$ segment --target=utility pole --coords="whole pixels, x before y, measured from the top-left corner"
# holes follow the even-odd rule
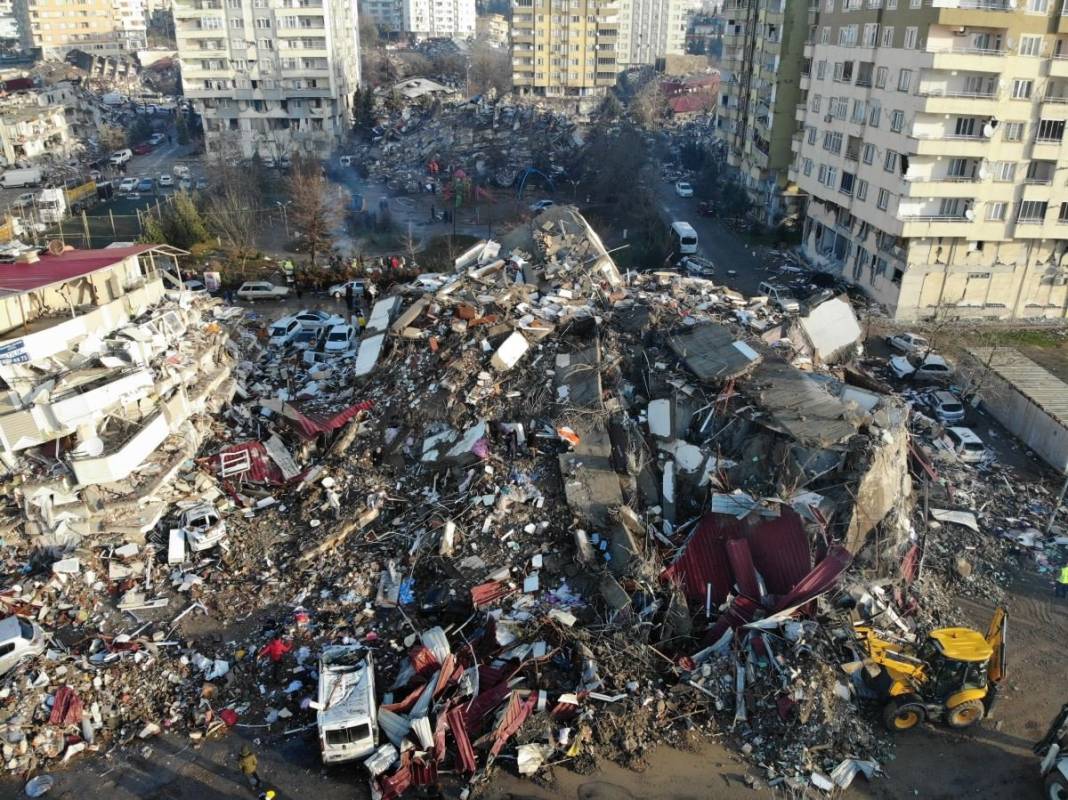
[[[1068,475],[1067,473],[1058,495],[1057,500],[1050,514],[1044,533],[1048,536],[1054,524],[1056,516],[1059,511],[1064,500],[1065,496],[1068,491]]]

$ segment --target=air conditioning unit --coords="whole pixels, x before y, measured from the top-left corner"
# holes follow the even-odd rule
[[[963,36],[967,35],[967,28],[963,26],[952,28],[952,32],[954,36]]]
[[[825,123],[829,123],[833,122],[834,118],[832,114],[827,114],[825,117]]]

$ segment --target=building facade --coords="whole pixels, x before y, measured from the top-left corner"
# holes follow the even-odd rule
[[[476,7],[475,0],[402,0],[403,30],[421,37],[432,38],[471,37],[475,35],[476,27]]]
[[[794,111],[800,95],[801,68],[808,26],[808,7],[802,3],[783,0],[727,0],[723,13],[727,19],[723,42],[721,103],[717,125],[727,145],[728,163],[734,169],[754,204],[765,210],[767,223],[774,223],[786,216],[800,213],[801,204],[796,185],[790,181],[788,173],[792,158],[791,139],[795,129]]]
[[[212,155],[249,158],[255,153],[268,160],[301,153],[325,157],[338,147],[352,126],[352,97],[360,81],[359,46],[355,0],[175,0],[174,12],[184,91],[203,118],[206,149]]]
[[[365,0],[359,3],[359,13],[372,19],[379,28],[386,32],[396,32],[401,30],[403,25],[403,0]]]
[[[132,53],[147,46],[144,0],[44,0],[13,0],[14,14],[18,22],[20,43],[24,50],[39,48],[45,59],[62,59],[70,50],[77,49],[95,56],[108,56]]]
[[[39,107],[31,97],[24,104],[0,106],[0,160],[8,167],[32,162],[46,155],[62,160],[69,154],[72,141],[63,106]]]
[[[476,21],[476,34],[479,39],[495,45],[507,45],[509,40],[509,20],[502,14],[479,15]]]
[[[1068,16],[1051,0],[821,0],[806,51],[791,173],[809,196],[803,232],[803,253],[821,268],[838,272],[892,310],[896,319],[955,318],[1063,318],[1068,308],[1068,157],[1064,144],[1068,113]]]
[[[512,12],[513,87],[518,94],[548,97],[586,97],[603,95],[608,88],[615,85],[619,69],[617,55],[619,35],[619,7],[615,0],[572,0],[564,10],[556,0],[514,0]]]
[[[666,55],[686,54],[687,32],[691,13],[699,6],[699,0],[620,0],[618,60],[621,68],[644,65],[652,66]]]

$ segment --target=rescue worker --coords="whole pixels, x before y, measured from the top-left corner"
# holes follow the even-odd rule
[[[282,676],[283,660],[286,653],[291,651],[292,645],[285,641],[280,637],[277,636],[266,645],[259,651],[258,657],[268,657],[271,662],[272,674],[272,680],[276,683],[280,683]]]
[[[1058,598],[1068,598],[1068,563],[1064,563],[1060,569],[1057,578],[1055,590],[1055,596]]]
[[[247,743],[241,746],[239,765],[242,773],[252,789],[255,790],[259,787],[261,780],[258,774],[258,762],[256,757]]]

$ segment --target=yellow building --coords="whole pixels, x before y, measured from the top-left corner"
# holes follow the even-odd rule
[[[146,47],[146,26],[143,0],[14,0],[13,9],[19,25],[23,49],[40,48],[44,57],[62,59],[69,50],[77,49],[93,55],[108,56],[134,52]]]
[[[551,97],[583,97],[604,94],[607,88],[615,85],[618,73],[617,44],[619,36],[619,8],[615,0],[514,0],[512,11],[513,87],[518,94]]]

